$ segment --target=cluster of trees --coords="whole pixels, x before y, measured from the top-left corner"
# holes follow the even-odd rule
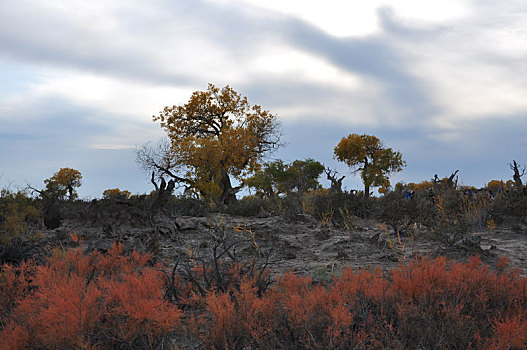
[[[157,190],[162,186],[168,194],[176,187],[184,187],[186,194],[211,202],[228,205],[236,202],[236,194],[245,186],[255,189],[258,196],[272,198],[284,195],[290,197],[294,195],[301,200],[305,192],[320,188],[319,177],[325,171],[331,183],[331,192],[341,192],[343,176],[338,179],[335,172],[314,159],[297,160],[288,164],[280,160],[264,163],[264,159],[282,145],[280,127],[277,116],[257,105],[251,105],[246,98],[228,86],[221,88],[209,84],[207,91],[195,91],[187,103],[177,106],[168,106],[152,118],[164,129],[167,137],[155,145],[149,144],[137,149],[137,161],[144,170],[152,173],[152,181]],[[342,139],[334,148],[334,159],[348,165],[351,172],[360,174],[364,187],[364,197],[369,198],[372,187],[380,187],[379,192],[384,193],[391,189],[389,175],[401,171],[406,165],[401,153],[385,146],[381,140],[372,135],[352,133]],[[50,178],[45,180],[45,190],[34,189],[48,204],[51,209],[58,200],[74,200],[78,196],[76,190],[81,184],[82,176],[78,169],[62,168]],[[104,191],[103,199],[125,199],[130,197],[130,192],[116,188]],[[514,160],[511,166],[515,185],[521,187],[524,170]],[[415,186],[398,184],[399,188],[435,187],[440,179],[435,179]],[[450,179],[443,180],[452,186],[457,170]],[[163,186],[156,184],[162,180],[168,182]]]
[[[210,84],[207,90],[194,92],[186,105],[167,107],[152,119],[159,122],[169,137],[156,145],[147,145],[137,150],[137,160],[143,169],[153,173],[159,179],[164,177],[175,183],[185,187],[186,191],[228,205],[236,200],[236,193],[245,185],[255,188],[264,195],[271,197],[283,193],[300,192],[319,187],[317,180],[324,170],[324,166],[318,162],[311,159],[295,161],[289,165],[279,161],[263,164],[265,157],[281,146],[279,124],[275,115],[257,105],[250,105],[246,99],[228,86],[220,89]],[[385,147],[377,137],[369,135],[350,134],[339,142],[334,151],[335,159],[344,162],[355,172],[359,172],[365,186],[364,195],[369,196],[371,187],[382,186],[389,186],[389,173],[401,171],[405,165],[401,153]],[[236,179],[241,184],[233,188],[232,179]]]
[[[157,196],[152,208],[163,207],[170,199],[173,191],[177,186],[184,187],[187,195],[204,200],[208,203],[231,205],[237,201],[236,194],[245,186],[255,190],[257,197],[269,199],[286,198],[293,200],[287,203],[297,207],[290,212],[298,212],[299,207],[303,210],[305,193],[323,188],[318,180],[324,171],[331,182],[330,193],[341,193],[343,176],[338,178],[337,173],[314,159],[297,160],[287,164],[280,159],[268,163],[264,161],[273,151],[282,146],[279,123],[276,116],[258,105],[251,105],[246,98],[228,86],[219,89],[210,83],[207,90],[194,92],[186,104],[166,107],[152,119],[159,123],[168,136],[156,145],[148,144],[137,150],[137,161],[143,169],[151,173]],[[416,184],[398,184],[392,189],[389,178],[391,174],[401,171],[406,164],[401,153],[385,146],[382,141],[372,135],[352,133],[342,139],[334,148],[334,159],[348,165],[351,172],[359,174],[364,185],[364,198],[369,199],[372,187],[380,187],[379,192],[383,193],[408,191],[421,192],[428,189],[457,188],[457,171],[447,178],[439,179],[436,174],[434,179]],[[65,202],[73,202],[78,196],[77,189],[82,183],[82,174],[77,169],[62,168],[45,181],[43,189],[30,188],[39,194],[41,204],[37,207],[23,204],[21,198],[6,201],[0,217],[0,226],[11,232],[25,231],[27,224],[36,220],[41,209],[45,226],[52,229],[61,225],[61,205]],[[495,194],[503,190],[524,188],[522,178],[525,174],[525,169],[514,161],[510,165],[514,179],[506,183],[492,180],[487,187]],[[103,192],[103,199],[120,201],[130,198],[131,192],[112,187]],[[468,193],[472,188],[464,188]]]
[[[340,192],[343,177],[338,180],[334,172],[313,159],[299,160],[286,164],[280,160],[264,164],[264,159],[281,146],[279,124],[276,116],[258,105],[250,105],[247,99],[228,86],[220,89],[209,83],[207,91],[195,91],[185,105],[166,107],[152,120],[158,121],[168,136],[156,145],[148,144],[137,150],[137,160],[141,167],[159,179],[164,178],[173,182],[172,187],[179,185],[185,187],[186,192],[217,203],[230,204],[236,200],[236,193],[244,186],[255,187],[257,194],[268,197],[275,197],[281,194],[297,194],[301,197],[303,192],[320,187],[318,179],[324,170],[332,184],[331,191]],[[334,159],[345,163],[353,173],[359,173],[364,185],[364,196],[368,198],[373,187],[380,187],[381,194],[392,188],[388,176],[402,170],[406,165],[401,153],[385,146],[376,136],[352,133],[341,139],[334,149]],[[510,167],[514,172],[514,183],[522,187],[521,178],[525,173],[514,160]],[[450,179],[445,180],[451,185],[457,170]],[[239,186],[233,187],[233,179],[237,180]]]

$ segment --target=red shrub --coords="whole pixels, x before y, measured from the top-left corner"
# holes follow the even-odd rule
[[[527,349],[527,279],[501,259],[494,270],[475,257],[464,264],[442,259],[416,259],[384,275],[381,271],[343,269],[341,276],[328,285],[314,285],[309,278],[289,273],[278,278],[272,287],[262,290],[259,277],[241,273],[243,266],[233,265],[228,275],[233,283],[224,284],[225,289],[211,287],[197,292],[189,281],[184,283],[173,268],[173,276],[164,280],[160,267],[147,267],[148,256],[135,252],[124,256],[122,246],[116,243],[106,255],[97,252],[85,255],[80,247],[52,257],[44,267],[28,263],[17,267],[3,266],[0,275],[0,348],[12,349],[37,348],[154,348],[181,324],[176,340],[184,346],[191,344],[205,348],[228,349],[246,348],[275,349]],[[187,312],[185,318],[178,307],[164,300],[164,284],[167,280],[174,302]],[[198,280],[205,271],[196,271],[186,275]]]
[[[157,269],[145,266],[149,257],[135,252],[128,256],[123,255],[123,245],[115,244],[106,255],[96,252],[87,255],[82,252],[82,247],[52,257],[46,266],[37,266],[33,282],[35,290],[20,296],[9,318],[9,322],[0,333],[0,344],[3,348],[22,349],[28,346],[36,348],[93,348],[132,347],[152,348],[178,324],[181,314],[178,308],[163,299],[164,280],[162,275]]]
[[[282,276],[271,290],[260,297],[255,291],[255,287],[246,281],[240,290],[223,293],[211,293],[207,298],[207,311],[213,316],[203,337],[204,344],[218,348],[237,348],[246,346],[258,348],[333,349],[385,349],[417,349],[426,348],[449,349],[486,348],[526,348],[527,302],[525,295],[527,279],[520,277],[519,272],[508,268],[504,261],[498,261],[497,272],[482,263],[478,257],[466,263],[449,262],[444,258],[431,259],[417,259],[392,271],[385,277],[380,270],[374,271],[344,269],[341,276],[328,286],[313,285],[310,279],[289,273]]]

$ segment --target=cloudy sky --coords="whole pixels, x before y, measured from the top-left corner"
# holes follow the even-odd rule
[[[287,161],[312,157],[348,176],[343,183],[347,189],[360,188],[360,180],[332,158],[333,147],[350,132],[378,135],[386,145],[402,152],[408,167],[392,178],[392,184],[398,181],[410,182],[445,176],[458,169],[461,183],[478,187],[493,179],[511,179],[509,164],[513,159],[524,165],[527,161],[527,3],[523,0],[394,1],[180,0],[141,1],[137,0],[88,1],[80,0],[0,0],[0,186],[24,187],[28,183],[37,188],[60,167],[78,168],[84,177],[80,195],[85,198],[100,197],[104,189],[118,187],[136,193],[150,192],[152,186],[136,164],[134,147],[163,137],[163,131],[151,118],[165,106],[185,103],[193,91],[204,90],[209,82],[221,87],[228,84],[243,95],[279,116],[287,145],[273,156]]]

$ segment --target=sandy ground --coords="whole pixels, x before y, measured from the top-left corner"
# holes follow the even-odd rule
[[[493,265],[498,257],[507,256],[512,265],[527,273],[527,227],[499,227],[490,231],[485,230],[473,232],[470,239],[476,241],[476,244],[461,244],[447,247],[430,239],[429,231],[414,224],[406,235],[400,237],[400,243],[396,234],[385,226],[376,222],[356,218],[349,221],[347,227],[339,228],[329,223],[320,222],[307,214],[292,220],[277,216],[254,218],[233,217],[225,215],[216,215],[208,217],[180,217],[176,219],[180,229],[171,233],[167,231],[159,236],[156,245],[158,255],[162,260],[169,261],[183,249],[198,246],[207,240],[211,225],[224,225],[225,229],[236,227],[251,230],[259,247],[265,251],[271,251],[271,261],[270,268],[273,273],[281,273],[292,270],[322,280],[329,278],[343,267],[350,266],[355,269],[379,267],[386,271],[418,255],[429,256],[445,255],[459,261],[475,255],[480,255],[483,261]],[[74,232],[84,237],[85,245],[90,249],[106,249],[116,240],[122,241],[129,250],[133,248],[144,251],[152,246],[153,231],[151,227],[130,226],[122,222],[115,222],[106,226],[89,225],[71,222],[65,222],[60,228],[47,232],[51,239],[67,244],[69,232]],[[250,237],[248,231],[243,230],[240,234]]]

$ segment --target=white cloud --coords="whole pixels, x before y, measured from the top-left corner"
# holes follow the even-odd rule
[[[381,2],[376,0],[371,1],[357,2],[335,0],[317,1],[289,0],[290,1],[276,0],[233,0],[248,7],[254,7],[255,12],[259,8],[274,11],[289,16],[298,18],[306,21],[333,35],[340,37],[354,35],[354,36],[372,34],[378,29],[375,10]],[[218,2],[226,2],[222,0]]]
[[[252,74],[258,74],[268,76],[274,76],[278,79],[286,79],[311,84],[319,84],[351,90],[357,90],[362,87],[365,83],[364,79],[359,75],[339,68],[327,60],[297,49],[278,44],[263,45],[263,47],[248,68],[252,71]]]
[[[378,34],[380,29],[376,12],[381,7],[391,7],[399,17],[410,23],[427,24],[449,21],[467,15],[468,7],[464,1],[445,0],[437,2],[417,0],[375,0],[365,1],[331,0],[322,1],[308,0],[231,0],[254,9],[255,13],[259,9],[269,10],[306,21],[332,35],[339,37],[372,35]],[[221,3],[230,2],[225,0],[210,0]]]
[[[138,120],[148,120],[153,115],[160,111],[164,106],[180,103],[188,99],[191,89],[174,87],[158,86],[132,81],[74,71],[54,71],[47,72],[38,84],[32,84],[31,93],[38,97],[62,98],[81,106],[96,109],[100,113],[114,116],[125,116],[132,117]]]
[[[112,145],[91,145],[91,148],[97,149],[108,150],[117,150],[130,149],[134,149],[134,146],[130,145],[122,145],[114,144]]]
[[[434,25],[446,22],[450,22],[468,16],[470,13],[471,7],[468,1],[464,0],[451,0],[433,1],[411,0],[386,0],[382,2],[382,6],[390,7],[398,17],[408,24],[421,25]]]

